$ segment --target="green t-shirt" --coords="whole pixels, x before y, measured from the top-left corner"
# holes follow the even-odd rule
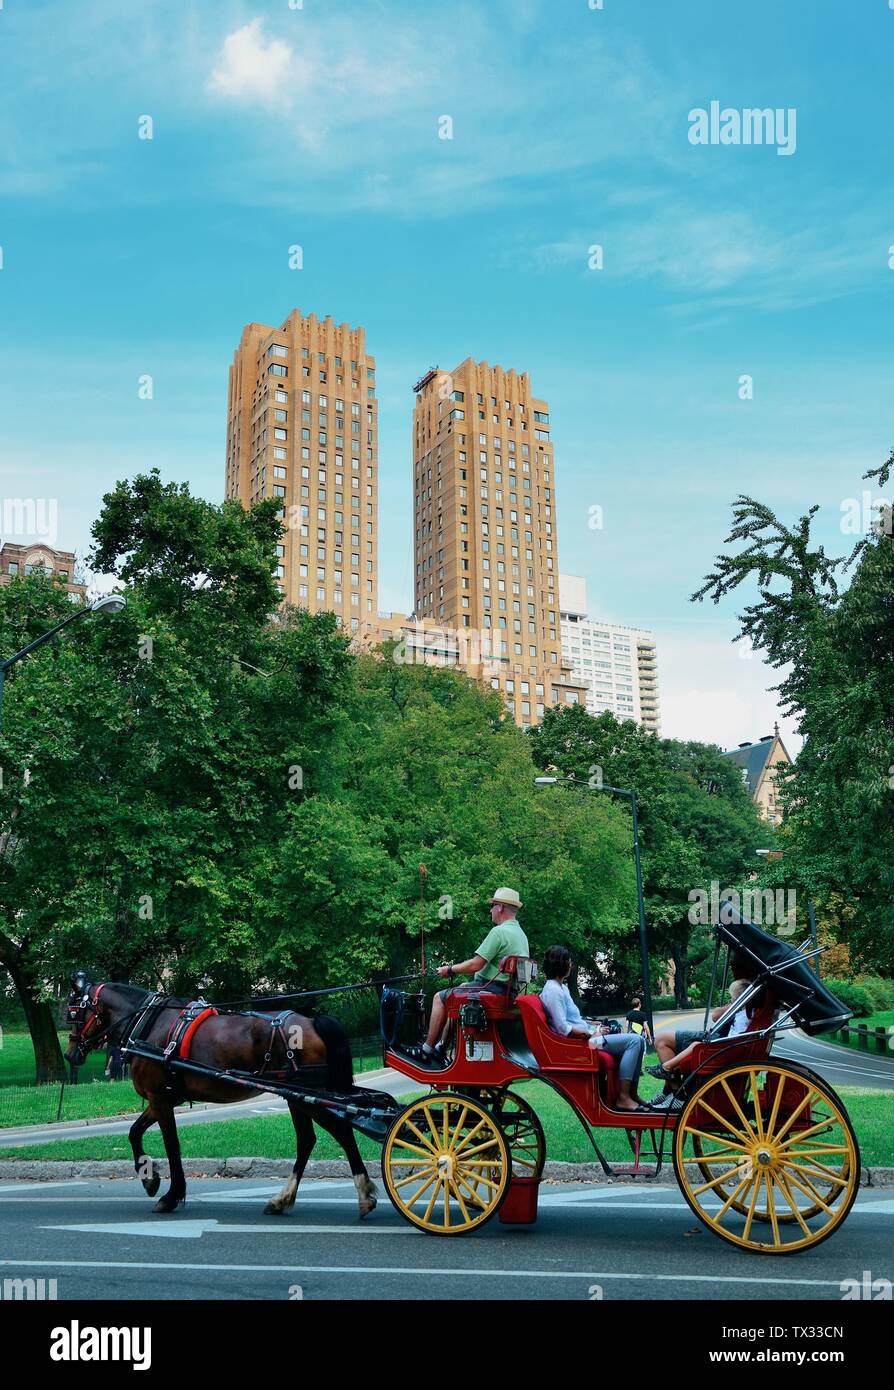
[[[527,938],[517,919],[511,919],[493,927],[474,953],[484,958],[487,963],[473,976],[474,980],[479,982],[492,980],[507,981],[510,977],[504,972],[500,972],[499,965],[501,960],[509,955],[529,956],[529,947]]]

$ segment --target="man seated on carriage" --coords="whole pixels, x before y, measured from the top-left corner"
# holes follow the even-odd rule
[[[523,906],[519,894],[513,888],[503,887],[497,889],[490,901],[492,927],[472,957],[458,964],[443,964],[436,970],[440,977],[451,979],[458,975],[473,975],[472,981],[440,991],[434,996],[429,1029],[426,1040],[414,1053],[427,1064],[443,1064],[443,1046],[438,1042],[445,1029],[447,996],[454,994],[471,999],[484,991],[507,994],[511,984],[510,976],[500,969],[501,960],[509,956],[528,957],[529,947],[526,935],[517,919],[517,913]]]

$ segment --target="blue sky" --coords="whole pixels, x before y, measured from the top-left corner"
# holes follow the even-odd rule
[[[245,321],[281,322],[293,307],[366,325],[380,390],[380,607],[408,608],[412,592],[410,429],[413,381],[433,363],[449,369],[468,354],[530,372],[536,392],[550,400],[557,460],[561,567],[587,576],[594,613],[656,630],[665,733],[715,739],[726,747],[770,731],[775,714],[771,672],[731,645],[736,608],[688,604],[727,532],[732,497],[745,490],[792,518],[819,502],[819,531],[833,552],[849,550],[839,511],[894,444],[889,338],[894,303],[891,80],[894,15],[886,0],[741,3],[589,0],[493,0],[418,6],[386,0],[170,2],[123,6],[118,0],[3,0],[0,18],[0,483],[3,496],[59,499],[59,543],[84,551],[103,491],[152,464],[215,501],[222,496],[227,368]],[[720,106],[796,109],[796,151],[782,158],[772,146],[690,144],[689,110]],[[288,269],[288,247],[303,246],[304,269]],[[153,400],[137,398],[141,374],[154,377]],[[589,269],[588,247],[604,247],[604,269]],[[153,117],[153,140],[137,139],[142,115]],[[753,400],[739,399],[739,378],[753,376]],[[453,117],[453,140],[438,139],[441,116]],[[603,508],[603,529],[587,526],[591,506]]]

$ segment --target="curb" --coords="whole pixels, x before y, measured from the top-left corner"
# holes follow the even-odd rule
[[[10,1179],[40,1182],[81,1178],[134,1179],[133,1163],[125,1160],[64,1161],[60,1160],[0,1160],[0,1181]],[[285,1178],[292,1172],[293,1160],[256,1157],[235,1158],[195,1158],[183,1161],[186,1178]],[[657,1180],[646,1175],[635,1179],[625,1175],[606,1177],[599,1164],[547,1161],[542,1180],[547,1183],[582,1182],[601,1184],[627,1183],[637,1185],[653,1183]],[[350,1170],[344,1160],[317,1160],[308,1162],[304,1176],[309,1179],[350,1178]],[[873,1167],[861,1169],[860,1187],[894,1188],[894,1167]],[[666,1159],[658,1183],[674,1181],[673,1164]],[[161,1175],[169,1177],[168,1161],[159,1158],[156,1162]],[[380,1180],[380,1163],[368,1164],[371,1176]]]

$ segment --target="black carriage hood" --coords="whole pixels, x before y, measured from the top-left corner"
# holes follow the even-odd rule
[[[792,1019],[808,1034],[827,1032],[847,1021],[854,1014],[817,977],[810,963],[793,947],[742,917],[732,905],[728,903],[721,908],[721,920],[715,929],[720,939],[743,951],[762,967],[761,974],[786,1009],[792,1009]]]

